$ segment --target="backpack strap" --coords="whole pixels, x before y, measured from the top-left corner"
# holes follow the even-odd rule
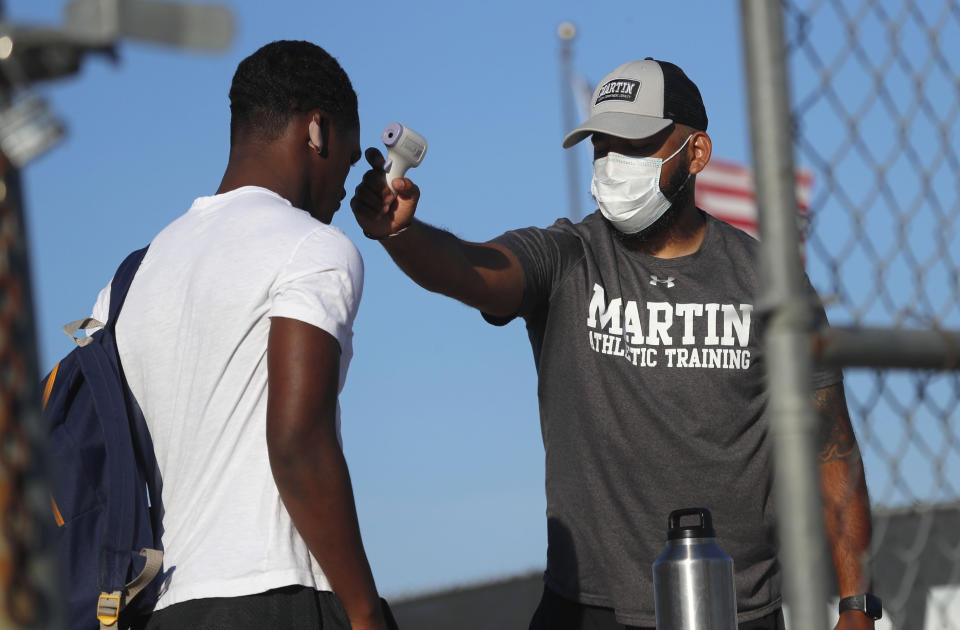
[[[148,246],[130,253],[120,265],[111,282],[111,290],[107,326],[112,328],[116,326],[116,321],[134,277],[147,251]]]
[[[161,570],[163,561],[163,552],[159,550],[145,548],[140,551],[140,555],[145,557],[145,565],[141,572],[125,586],[125,594],[128,601],[137,596],[152,580]]]
[[[84,347],[93,341],[92,336],[80,337],[76,337],[76,333],[80,330],[88,330],[94,328],[103,328],[105,324],[91,317],[73,321],[66,324],[62,327],[63,332],[68,336],[76,343],[78,347]]]
[[[122,306],[134,277],[148,248],[147,246],[128,255],[115,273],[111,283],[108,321],[106,325],[95,318],[89,317],[67,323],[63,327],[63,331],[80,347],[84,347],[93,341],[92,336],[76,337],[77,331],[105,327],[109,324],[111,328],[115,327],[117,317]]]
[[[118,268],[111,283],[111,293],[108,318],[105,328],[114,331],[123,305],[133,280],[150,245],[129,254]],[[163,551],[156,549],[142,548],[140,554],[146,560],[139,574],[126,584],[123,590],[122,608],[148,586],[161,570],[163,565]],[[153,451],[152,443],[147,436],[146,427],[143,423],[143,418],[138,406],[134,402],[137,412],[130,420],[135,424],[141,424],[140,431],[131,426],[131,437],[137,450],[144,453]],[[149,479],[152,471],[146,469],[144,473]],[[121,377],[126,385],[121,366]],[[152,487],[156,487],[155,480]],[[117,359],[119,366],[119,353]]]
[[[97,617],[100,623],[100,630],[107,630],[118,621],[120,611],[127,601],[131,600],[145,588],[159,572],[162,567],[163,552],[144,548],[140,553],[146,560],[143,570],[130,582],[126,585],[123,591],[101,592],[98,602]]]

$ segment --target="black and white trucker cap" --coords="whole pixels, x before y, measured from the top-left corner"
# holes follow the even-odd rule
[[[687,125],[702,131],[706,131],[708,120],[699,90],[677,65],[648,58],[644,60],[629,62],[618,67],[604,78],[592,93],[590,119],[566,135],[562,146],[568,149],[596,131],[627,139],[641,139],[650,137],[674,123]]]

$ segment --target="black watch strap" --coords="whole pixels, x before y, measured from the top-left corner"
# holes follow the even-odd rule
[[[840,599],[838,608],[840,613],[851,610],[861,612],[874,620],[879,620],[882,616],[882,601],[877,597],[870,593],[863,593]]]

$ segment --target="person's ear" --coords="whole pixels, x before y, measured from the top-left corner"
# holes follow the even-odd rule
[[[704,131],[695,131],[692,135],[690,142],[690,149],[692,153],[689,167],[691,176],[701,172],[709,161],[712,154],[712,142],[709,136]]]
[[[329,129],[329,122],[325,117],[315,114],[311,120],[308,127],[308,145],[321,157],[326,158],[328,154],[327,148]]]

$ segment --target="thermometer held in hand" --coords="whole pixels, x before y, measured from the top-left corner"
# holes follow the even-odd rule
[[[408,169],[421,165],[427,149],[427,141],[419,134],[412,129],[394,121],[388,125],[380,137],[387,148],[387,159],[383,165],[387,183],[392,192],[396,192],[392,185],[392,180],[396,178],[402,178]]]

